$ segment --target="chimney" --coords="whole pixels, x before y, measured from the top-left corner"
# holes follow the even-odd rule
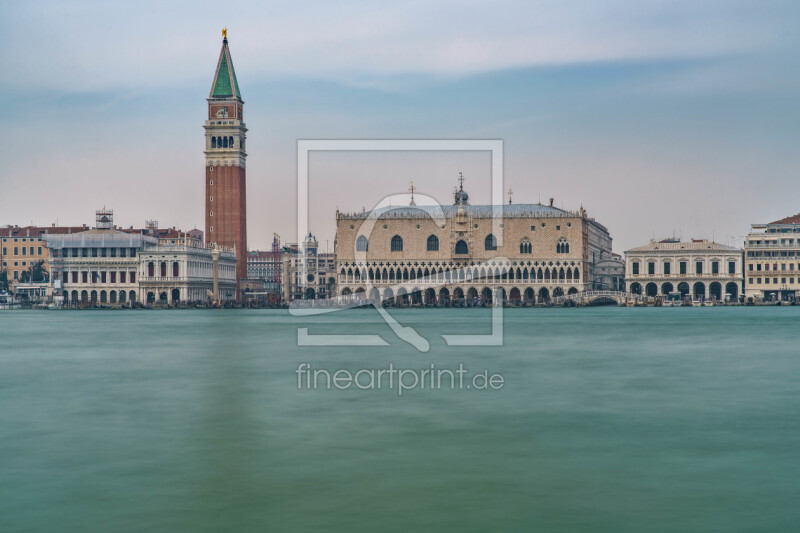
[[[550,197],[552,198],[549,198],[549,206],[552,207],[553,207],[554,202],[554,198]]]

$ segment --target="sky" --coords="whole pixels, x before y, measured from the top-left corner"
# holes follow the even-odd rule
[[[514,203],[549,202],[572,211],[581,207],[610,229],[616,253],[661,237],[706,238],[740,246],[750,224],[767,222],[800,212],[800,60],[800,3],[789,1],[572,1],[481,2],[459,1],[357,2],[111,2],[47,1],[0,3],[5,43],[0,55],[0,97],[5,104],[0,133],[0,225],[92,224],[96,208],[114,208],[116,224],[141,227],[147,218],[184,229],[204,228],[204,123],[208,96],[221,44],[220,28],[227,27],[232,59],[245,103],[249,249],[267,249],[275,232],[286,242],[295,242],[296,146],[298,139],[502,139],[504,148],[504,189],[512,188]],[[489,202],[490,159],[487,153],[319,153],[310,156],[310,229],[332,252],[336,209],[355,211],[375,205],[384,195],[405,193],[412,179],[418,191],[449,204],[459,171],[474,203]]]

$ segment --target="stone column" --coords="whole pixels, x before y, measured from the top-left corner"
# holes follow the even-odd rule
[[[283,298],[284,302],[289,302],[291,299],[291,286],[290,265],[291,255],[289,251],[284,251],[281,257],[282,263],[281,282]]]
[[[213,287],[212,289],[214,302],[219,302],[219,282],[218,278],[219,272],[219,262],[220,252],[218,248],[214,247],[211,254],[212,256],[213,283]]]

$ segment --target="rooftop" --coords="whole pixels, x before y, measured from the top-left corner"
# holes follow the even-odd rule
[[[641,251],[653,251],[657,250],[668,251],[677,251],[684,250],[691,251],[714,250],[728,252],[742,251],[740,249],[704,239],[692,239],[689,241],[681,241],[673,239],[665,239],[660,241],[651,240],[648,244],[630,249],[626,253]]]
[[[491,218],[494,214],[494,210],[498,209],[498,215],[507,218],[540,217],[582,217],[582,212],[571,212],[554,207],[541,204],[505,204],[503,205],[464,205],[463,208],[468,216],[479,218]],[[428,218],[454,218],[459,208],[458,205],[432,206],[392,206],[379,208],[371,211],[364,211],[360,213],[337,213],[337,219],[364,219],[368,218],[379,219]]]
[[[770,225],[796,224],[800,224],[800,213],[794,215],[786,217],[777,221],[771,222]]]
[[[210,98],[237,98],[241,99],[241,95],[239,88],[232,61],[225,30],[223,32],[223,42],[210,95]]]

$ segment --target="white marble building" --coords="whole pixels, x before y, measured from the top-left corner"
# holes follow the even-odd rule
[[[625,279],[628,292],[654,297],[680,293],[681,298],[691,297],[695,299],[736,300],[742,295],[743,277],[743,257],[742,250],[706,240],[681,241],[673,239],[666,239],[661,241],[652,240],[646,245],[634,248],[625,252],[626,272]]]
[[[791,302],[796,300],[800,289],[800,213],[768,224],[754,224],[745,241],[745,296],[758,301],[778,301]]]

